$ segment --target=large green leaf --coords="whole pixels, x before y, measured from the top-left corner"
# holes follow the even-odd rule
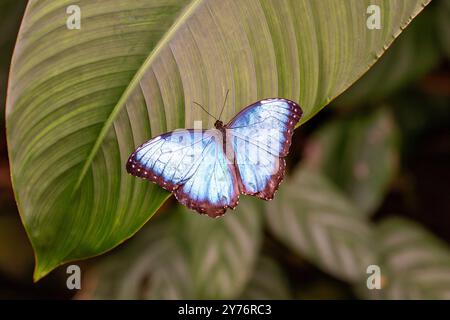
[[[363,214],[370,214],[379,206],[396,171],[398,164],[398,134],[395,122],[390,112],[384,108],[380,108],[372,112],[365,112],[331,122],[319,130],[308,143],[305,161],[309,169],[316,169],[324,174],[343,190],[353,203]]]
[[[218,298],[225,299],[236,298],[242,293],[253,271],[261,243],[263,215],[261,204],[252,199],[245,199],[236,211],[219,220],[213,220],[207,217],[189,213],[186,208],[179,210],[173,216],[142,229],[128,247],[107,258],[95,268],[90,277],[93,285],[87,284],[92,292],[85,292],[83,296],[101,299],[213,299]]]
[[[70,0],[36,0],[29,2],[22,24],[12,61],[6,114],[8,141],[13,183],[19,210],[36,254],[35,280],[40,278],[65,261],[93,256],[110,249],[131,236],[149,219],[169,195],[156,186],[127,175],[123,167],[127,157],[137,145],[153,136],[178,127],[191,127],[196,119],[207,119],[206,115],[191,105],[193,100],[205,104],[213,114],[217,114],[227,89],[231,89],[231,97],[224,113],[224,121],[253,100],[273,96],[282,96],[299,101],[304,110],[303,123],[361,76],[380,56],[429,0],[278,1],[160,0],[81,0],[76,2],[81,9],[81,30],[68,30],[66,8],[74,2]],[[380,4],[382,29],[369,30],[366,25],[368,4]]]
[[[269,203],[267,215],[270,229],[275,236],[295,252],[306,258],[323,270],[343,280],[351,282],[359,282],[365,275],[367,266],[376,262],[372,242],[372,234],[369,222],[365,218],[327,179],[316,172],[301,168],[297,171],[293,177],[286,182],[286,187],[281,189],[274,200]]]
[[[254,265],[258,256],[262,235],[262,229],[264,218],[263,203],[255,199],[247,199],[241,201],[239,207],[235,212],[231,212],[218,221],[197,214],[190,216],[185,213],[188,244],[191,252],[192,276],[195,286],[195,293],[197,298],[217,298],[226,299],[235,298],[241,293],[252,273]]]

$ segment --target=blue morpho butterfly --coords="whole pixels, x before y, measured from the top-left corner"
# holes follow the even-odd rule
[[[206,130],[194,129],[180,129],[160,135],[142,144],[129,157],[126,168],[129,173],[135,176],[150,180],[174,194],[177,200],[189,208],[212,217],[222,216],[228,208],[236,208],[240,193],[252,195],[265,200],[271,200],[284,176],[285,170],[285,157],[288,153],[294,128],[302,115],[302,111],[298,104],[290,100],[279,98],[273,98],[255,102],[242,110],[227,124],[217,119],[213,129]]]

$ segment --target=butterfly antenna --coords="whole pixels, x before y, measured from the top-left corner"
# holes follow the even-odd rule
[[[226,93],[226,95],[224,101],[219,117],[220,120],[226,103],[229,92],[229,88]]]
[[[194,101],[193,102],[193,103],[202,108],[203,112],[204,111],[213,118],[217,120],[219,120],[211,114],[200,104]]]

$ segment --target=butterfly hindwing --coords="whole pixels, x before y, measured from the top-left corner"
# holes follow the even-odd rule
[[[234,208],[238,202],[239,192],[235,170],[226,158],[223,152],[221,131],[217,130],[180,130],[167,133],[150,140],[138,148],[130,157],[127,164],[127,171],[132,174],[152,181],[172,192],[180,202],[190,208],[213,217],[222,215],[228,208]]]
[[[302,114],[302,110],[296,103],[289,100],[276,98],[257,102],[244,109],[235,116],[227,126],[227,137],[234,151],[236,168],[238,172],[240,189],[243,193],[256,196],[263,199],[272,199],[276,190],[284,177],[285,167],[284,157],[288,154],[293,131]]]
[[[177,199],[183,204],[201,213],[205,213],[212,217],[220,216],[224,214],[227,208],[233,208],[238,204],[239,198],[239,191],[236,174],[233,166],[224,155],[222,144],[222,135],[218,134],[213,138],[214,140],[205,148],[201,159],[199,159],[199,164],[194,175],[174,192]]]

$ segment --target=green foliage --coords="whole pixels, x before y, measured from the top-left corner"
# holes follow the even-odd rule
[[[382,221],[375,231],[375,239],[378,248],[380,265],[383,272],[383,290],[369,294],[368,290],[363,291],[368,297],[388,299],[450,299],[450,252],[448,246],[417,224],[402,218],[393,217]]]
[[[377,202],[384,197],[387,187],[386,183],[376,185],[349,177],[342,183],[332,182],[334,172],[344,170],[337,164],[334,170],[327,170],[323,163],[331,164],[339,157],[331,146],[338,145],[340,150],[347,149],[366,159],[368,172],[377,172],[376,177],[392,177],[392,167],[379,165],[389,161],[390,155],[398,146],[390,145],[397,133],[393,117],[385,109],[381,108],[369,115],[358,113],[350,118],[337,119],[319,131],[312,137],[310,145],[324,141],[320,157],[306,157],[304,164],[288,177],[272,203],[263,203],[246,198],[242,206],[218,221],[190,214],[183,209],[162,222],[157,221],[142,230],[127,248],[112,257],[106,258],[96,270],[94,283],[98,284],[88,296],[96,298],[227,298],[264,299],[285,299],[294,297],[283,271],[272,258],[263,255],[254,263],[259,251],[263,222],[273,235],[294,253],[328,273],[352,285],[356,295],[362,298],[394,299],[417,298],[449,298],[450,250],[420,226],[404,219],[390,218],[374,224],[363,209],[369,203],[372,207],[375,200],[356,197],[349,190],[358,189],[377,194]],[[323,283],[298,293],[297,298],[324,297],[339,297],[339,290]],[[382,290],[369,291],[366,286],[368,265],[379,265],[382,272]],[[368,156],[363,151],[368,149],[360,140],[337,143],[331,136],[342,142],[344,133],[349,139],[348,128],[360,134],[362,141],[373,142],[372,135],[383,138],[370,145],[374,152]],[[147,289],[147,294],[139,295],[129,291],[129,285],[135,290]],[[356,162],[344,155],[343,164]],[[127,268],[117,268],[123,262]],[[167,234],[160,235],[159,228]],[[167,242],[179,244],[168,246]],[[261,219],[264,210],[266,219]]]
[[[162,221],[157,221],[144,228],[125,250],[111,256],[93,272],[92,277],[100,278],[94,282],[99,284],[90,294],[95,299],[145,299],[210,298],[229,299],[237,296],[243,291],[255,265],[261,243],[263,215],[260,205],[253,199],[245,199],[238,209],[219,220],[213,220],[207,217],[194,214],[184,208],[180,208]]]
[[[360,77],[379,58],[392,42],[429,1],[425,0],[377,1],[381,8],[383,25],[382,30],[369,30],[366,26],[366,8],[374,1],[266,1],[250,0],[227,4],[221,1],[200,0],[76,1],[82,9],[81,30],[67,30],[66,25],[68,0],[48,1],[29,1],[18,38],[12,63],[6,110],[7,133],[13,185],[19,210],[36,255],[35,280],[39,279],[62,263],[103,253],[129,238],[150,218],[169,196],[161,188],[127,175],[123,165],[134,147],[153,136],[178,127],[191,127],[194,119],[206,119],[199,109],[191,109],[191,101],[195,100],[207,105],[212,114],[217,114],[227,88],[231,90],[231,106],[224,113],[225,121],[250,102],[271,96],[281,96],[299,101],[304,111],[303,123]],[[226,297],[238,289],[224,286],[231,275],[217,271],[209,281],[217,282]],[[218,296],[218,292],[205,286],[199,294]],[[243,279],[236,279],[237,285],[242,286]]]
[[[282,241],[293,250],[327,272],[341,279],[351,282],[361,281],[365,274],[365,267],[374,261],[371,239],[371,231],[368,222],[360,212],[323,177],[306,169],[299,169],[286,185],[277,195],[276,199],[268,205],[268,221],[270,230]]]
[[[384,196],[384,192],[396,173],[399,155],[398,132],[393,117],[386,108],[380,108],[373,112],[366,112],[357,114],[342,119],[338,119],[329,123],[315,133],[306,148],[306,162],[309,170],[317,170],[324,173],[328,177],[347,194],[363,214],[371,214],[378,207]]]
[[[248,300],[275,300],[292,299],[292,295],[290,291],[289,285],[283,271],[277,263],[271,258],[263,255],[259,258],[253,271],[252,276],[249,280],[246,288],[242,295],[238,298]]]
[[[279,240],[283,242],[295,252],[325,271],[353,285],[356,294],[361,298],[396,299],[448,299],[450,292],[450,251],[448,247],[418,225],[402,218],[389,218],[375,225],[353,207],[349,201],[322,176],[300,168],[283,189],[287,191],[279,194],[275,201],[266,206],[268,227]],[[162,299],[231,298],[258,299],[285,299],[292,298],[291,290],[282,270],[272,258],[263,255],[254,263],[259,250],[259,240],[262,229],[261,209],[255,201],[245,201],[243,206],[234,213],[216,222],[199,215],[195,220],[183,209],[144,228],[125,249],[106,258],[90,273],[90,282],[95,284],[84,298],[106,299]],[[382,271],[382,290],[369,291],[366,286],[367,266],[379,265]],[[299,298],[308,298],[308,292],[300,292]]]
[[[188,256],[184,249],[183,231],[180,227],[181,214],[162,221],[156,221],[147,227],[136,237],[131,240],[129,246],[123,252],[114,253],[109,257],[92,272],[91,277],[95,278],[96,287],[94,292],[90,293],[94,299],[178,299],[186,297],[192,297],[193,291],[192,272],[188,260]]]

